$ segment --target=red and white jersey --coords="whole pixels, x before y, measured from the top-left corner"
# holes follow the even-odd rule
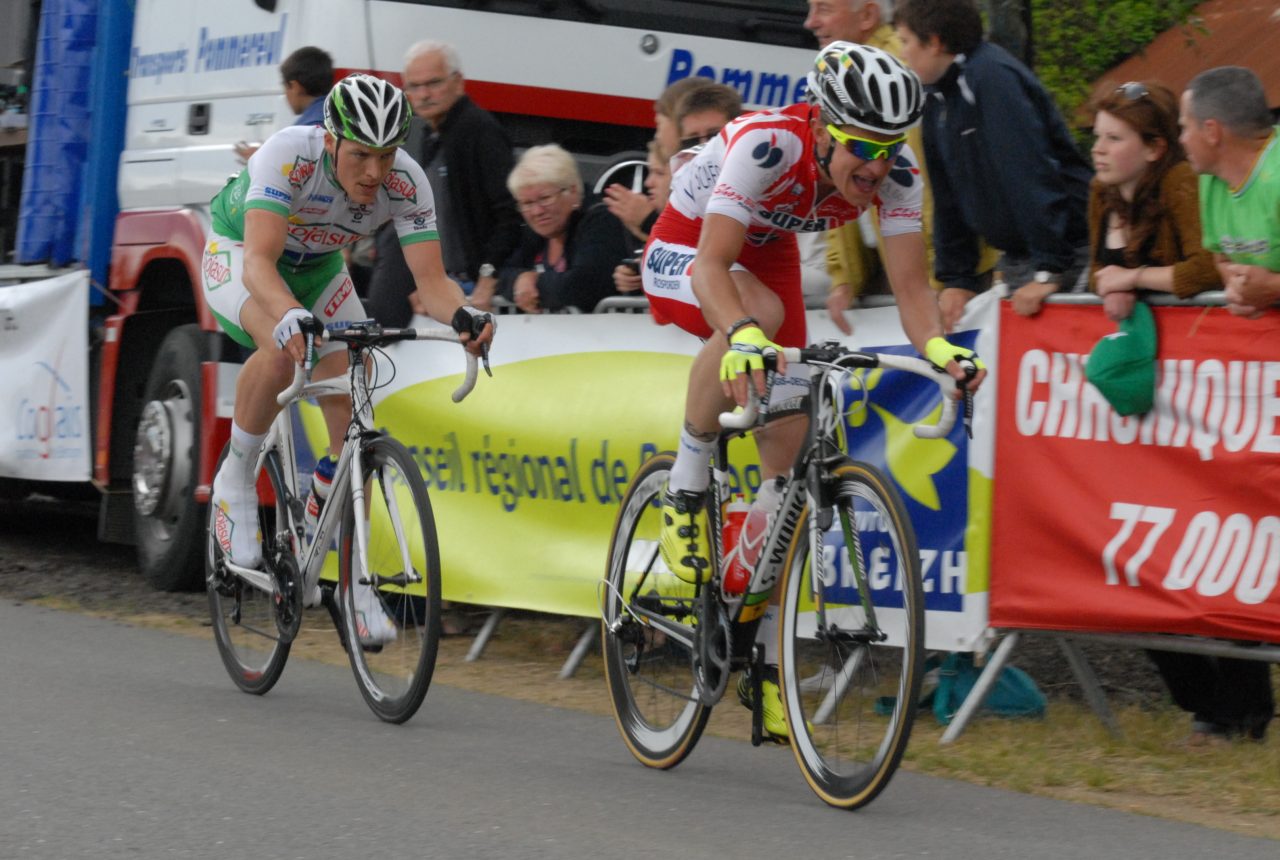
[[[685,217],[667,220],[670,233],[662,238],[696,247],[703,217],[712,213],[725,215],[747,226],[746,243],[759,247],[784,232],[822,232],[858,218],[865,208],[851,204],[834,191],[817,200],[819,172],[809,118],[813,108],[803,103],[784,108],[747,114],[729,123],[674,173],[668,205]],[[880,210],[881,235],[890,236],[922,231],[923,184],[915,154],[905,145],[871,203]]]

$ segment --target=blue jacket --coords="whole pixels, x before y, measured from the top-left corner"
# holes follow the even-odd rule
[[[1007,254],[1028,258],[1040,269],[1062,272],[1071,267],[1075,248],[1088,244],[1086,210],[1092,170],[1078,150],[1050,95],[1027,68],[1000,47],[984,41],[970,56],[959,55],[942,79],[929,88],[924,115],[924,151],[934,198],[935,274],[944,285],[977,291],[978,237]]]

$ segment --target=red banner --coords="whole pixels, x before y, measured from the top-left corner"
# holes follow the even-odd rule
[[[1005,302],[1001,311],[990,613],[991,627],[1191,634],[1280,644],[1280,312],[1255,321],[1231,317],[1223,307],[1153,307],[1159,335],[1156,407],[1145,416],[1119,417],[1084,376],[1084,363],[1094,342],[1116,329],[1098,306],[1049,305],[1037,318],[1022,319]]]

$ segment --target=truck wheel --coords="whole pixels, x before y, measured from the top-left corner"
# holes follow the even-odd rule
[[[202,333],[198,325],[191,324],[172,329],[162,342],[148,377],[134,447],[132,482],[137,552],[142,575],[156,588],[167,591],[194,590],[203,586],[205,507],[194,499],[200,437]]]

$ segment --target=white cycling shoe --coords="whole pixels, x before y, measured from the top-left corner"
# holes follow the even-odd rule
[[[211,504],[215,508],[212,527],[214,536],[225,555],[235,565],[246,568],[259,568],[262,561],[256,486],[242,487],[232,480],[227,480],[221,469],[213,481]]]
[[[355,615],[355,624],[359,641],[362,646],[376,646],[388,644],[397,638],[398,632],[396,625],[386,611],[373,588],[369,585],[356,582],[354,586],[353,600]]]

